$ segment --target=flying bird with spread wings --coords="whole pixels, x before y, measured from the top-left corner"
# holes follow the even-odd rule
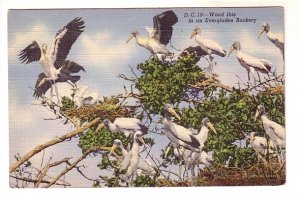
[[[57,101],[60,102],[56,82],[67,82],[74,87],[76,87],[75,83],[80,79],[80,76],[71,76],[71,74],[76,73],[80,71],[85,71],[83,67],[73,62],[67,61],[66,60],[72,46],[83,31],[85,27],[82,19],[77,17],[70,22],[56,33],[51,47],[49,52],[47,44],[40,45],[38,42],[34,41],[20,52],[19,59],[21,62],[26,64],[37,61],[41,64],[43,72],[38,77],[33,96],[37,98],[45,94],[50,87],[51,93],[50,100],[52,100],[53,92],[53,86],[54,84],[55,92],[57,97]]]

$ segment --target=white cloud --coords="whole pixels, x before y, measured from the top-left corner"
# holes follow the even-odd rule
[[[9,62],[15,61],[18,56],[19,52],[32,42],[34,40],[40,43],[45,43],[50,44],[54,36],[50,34],[49,29],[43,24],[39,23],[34,25],[31,28],[27,29],[23,29],[23,31],[16,32],[11,41],[9,41],[8,52],[8,58]]]
[[[100,33],[92,35],[86,34],[82,35],[81,39],[81,43],[83,47],[82,53],[84,58],[91,64],[99,66],[101,68],[110,68],[115,65],[117,61],[121,62],[127,65],[127,61],[131,58],[128,55],[135,50],[135,45],[125,45],[126,38],[114,38],[112,34],[107,32],[105,33]]]

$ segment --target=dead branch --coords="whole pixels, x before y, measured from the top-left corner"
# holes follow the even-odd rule
[[[198,89],[203,89],[211,87],[216,87],[221,88],[227,91],[232,92],[233,90],[234,89],[230,87],[223,84],[217,79],[215,77],[211,77],[206,80],[201,82],[195,83],[197,84],[189,85],[193,88]]]
[[[27,153],[26,155],[21,158],[16,162],[10,166],[10,168],[9,172],[11,173],[16,170],[19,166],[41,151],[49,147],[62,142],[75,136],[87,129],[96,124],[99,123],[100,119],[99,117],[97,118],[96,118],[92,121],[88,123],[76,130],[68,133],[60,137],[58,137],[54,139],[43,144],[39,145],[32,150]]]
[[[44,188],[48,188],[54,184],[63,176],[77,166],[77,164],[83,160],[84,159],[92,152],[102,150],[109,151],[112,149],[109,147],[94,147],[87,151],[73,163],[63,171],[51,181],[48,185],[44,186]]]
[[[39,180],[35,179],[31,179],[26,177],[19,177],[11,175],[10,176],[11,178],[15,178],[15,179],[27,182],[35,183]],[[62,183],[56,182],[55,185],[66,186],[71,186],[71,184],[67,182]],[[43,180],[42,179],[41,183],[49,184],[50,182],[51,181]]]
[[[37,179],[38,180],[34,185],[34,187],[38,187],[39,186],[41,182],[44,178],[46,174],[49,170],[51,168],[55,166],[57,166],[63,163],[68,161],[71,158],[65,158],[59,161],[48,164],[47,164],[39,175]]]

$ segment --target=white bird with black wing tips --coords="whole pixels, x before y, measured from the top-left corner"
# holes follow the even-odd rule
[[[217,133],[213,125],[207,117],[205,117],[202,121],[202,125],[200,130],[198,134],[193,136],[199,141],[200,145],[200,152],[198,152],[187,150],[184,151],[184,156],[186,164],[189,170],[190,168],[191,170],[193,178],[195,175],[194,169],[196,164],[198,163],[201,156],[202,151],[208,138],[209,129],[211,129],[215,135]]]
[[[260,117],[264,128],[266,133],[269,137],[276,149],[276,154],[277,152],[279,162],[282,163],[284,162],[283,148],[285,148],[286,142],[285,128],[281,125],[269,119],[268,118],[266,114],[265,108],[263,105],[259,105],[257,108],[257,110],[255,115],[255,119],[256,121],[257,117]]]
[[[212,66],[213,66],[212,62],[213,58],[212,56],[213,54],[216,55],[223,57],[227,56],[226,55],[226,52],[224,48],[221,45],[214,41],[206,38],[201,35],[201,31],[200,27],[195,27],[195,28],[192,32],[190,38],[191,40],[194,36],[195,38],[195,40],[201,48],[203,50],[209,55],[209,65]]]
[[[193,136],[192,132],[184,127],[177,124],[171,121],[171,118],[173,114],[176,118],[180,119],[180,118],[176,112],[172,107],[171,105],[167,104],[166,104],[164,108],[164,116],[162,121],[164,126],[164,133],[177,149],[180,146],[182,146],[193,151],[194,152],[200,152],[200,144],[198,140]]]
[[[116,118],[113,123],[108,119],[104,119],[102,123],[100,124],[96,130],[97,131],[103,127],[103,126],[107,127],[110,131],[115,132],[122,132],[127,137],[134,134],[136,131],[140,131],[143,135],[147,134],[148,130],[148,127],[142,123],[139,119],[133,118]]]
[[[157,15],[153,17],[153,29],[146,27],[146,29],[148,33],[148,37],[142,38],[139,33],[140,32],[136,31],[132,32],[126,42],[127,43],[133,38],[135,38],[138,45],[143,47],[145,48],[151,52],[152,56],[156,56],[156,54],[160,54],[169,55],[172,53],[166,48],[166,45],[170,42],[172,35],[173,31],[173,27],[172,27],[176,22],[177,24],[178,19],[175,13],[171,10],[169,10]]]
[[[266,32],[267,38],[278,48],[279,48],[283,56],[284,59],[284,38],[283,34],[278,33],[274,33],[270,31],[270,25],[268,23],[264,23],[261,28],[261,31],[258,37],[258,38],[265,32]]]
[[[71,84],[75,88],[74,82],[76,82],[78,78],[68,76],[75,71],[75,73],[80,71],[79,69],[83,70],[83,68],[78,67],[76,63],[71,63],[71,67],[64,67],[65,62],[66,59],[72,46],[83,31],[84,27],[84,21],[80,18],[75,18],[60,30],[57,32],[55,37],[54,37],[50,51],[46,51],[49,49],[45,43],[41,45],[34,41],[19,53],[19,60],[27,64],[35,61],[39,61],[43,69],[43,73],[39,75],[38,83],[36,86],[37,92],[41,92],[33,95],[37,97],[43,94],[44,90],[48,87],[46,83],[45,87],[45,82],[49,81],[51,89],[53,84],[55,85],[55,90],[58,102],[60,101],[58,95],[58,90],[55,84],[56,81],[64,81],[68,78],[67,82]]]
[[[255,82],[256,80],[255,75],[255,71],[260,79],[259,73],[258,72],[266,74],[270,73],[272,68],[273,68],[273,64],[269,61],[264,59],[256,58],[241,51],[241,45],[239,41],[235,41],[231,47],[229,51],[228,56],[234,51],[236,51],[236,56],[240,64],[247,70],[248,80],[249,82],[250,80],[250,71],[252,75]]]

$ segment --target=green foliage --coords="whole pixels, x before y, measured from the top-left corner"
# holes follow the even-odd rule
[[[264,129],[260,121],[255,122],[254,117],[256,109],[259,104],[265,105],[267,111],[269,110],[268,114],[269,118],[279,123],[284,124],[284,94],[278,94],[274,95],[270,94],[260,93],[256,95],[251,95],[247,92],[238,90],[235,90],[231,93],[222,91],[213,97],[203,99],[203,103],[196,105],[195,109],[186,108],[182,110],[182,119],[181,124],[186,127],[191,127],[200,130],[201,125],[201,121],[204,117],[208,117],[218,132],[217,136],[210,132],[206,147],[207,151],[214,150],[214,158],[220,163],[225,164],[230,156],[234,159],[229,164],[233,166],[240,167],[251,164],[257,160],[253,150],[246,148],[240,148],[233,144],[236,140],[241,140],[245,138],[244,134],[247,132],[253,132],[264,133]]]
[[[187,56],[179,59],[176,63],[172,64],[167,63],[162,63],[156,59],[152,59],[143,63],[139,64],[137,68],[141,71],[141,76],[139,77],[135,86],[139,91],[142,97],[140,100],[141,102],[150,113],[157,114],[161,113],[163,106],[167,103],[171,103],[173,104],[182,100],[186,94],[186,93],[189,88],[189,84],[193,84],[197,82],[205,79],[204,74],[199,66],[192,64],[195,57],[191,56]]]
[[[154,187],[155,185],[155,180],[149,176],[145,175],[140,175],[142,176],[137,176],[133,183],[134,183],[135,187]]]
[[[75,104],[69,97],[63,96],[61,101],[62,105],[61,109],[59,109],[63,112],[74,108],[75,106]]]
[[[84,152],[94,147],[100,146],[103,147],[110,147],[112,146],[115,139],[120,139],[125,147],[127,146],[128,142],[128,138],[122,133],[113,133],[107,128],[103,128],[99,130],[96,133],[94,128],[90,129],[85,133],[86,134],[80,136],[78,145],[82,150]]]

